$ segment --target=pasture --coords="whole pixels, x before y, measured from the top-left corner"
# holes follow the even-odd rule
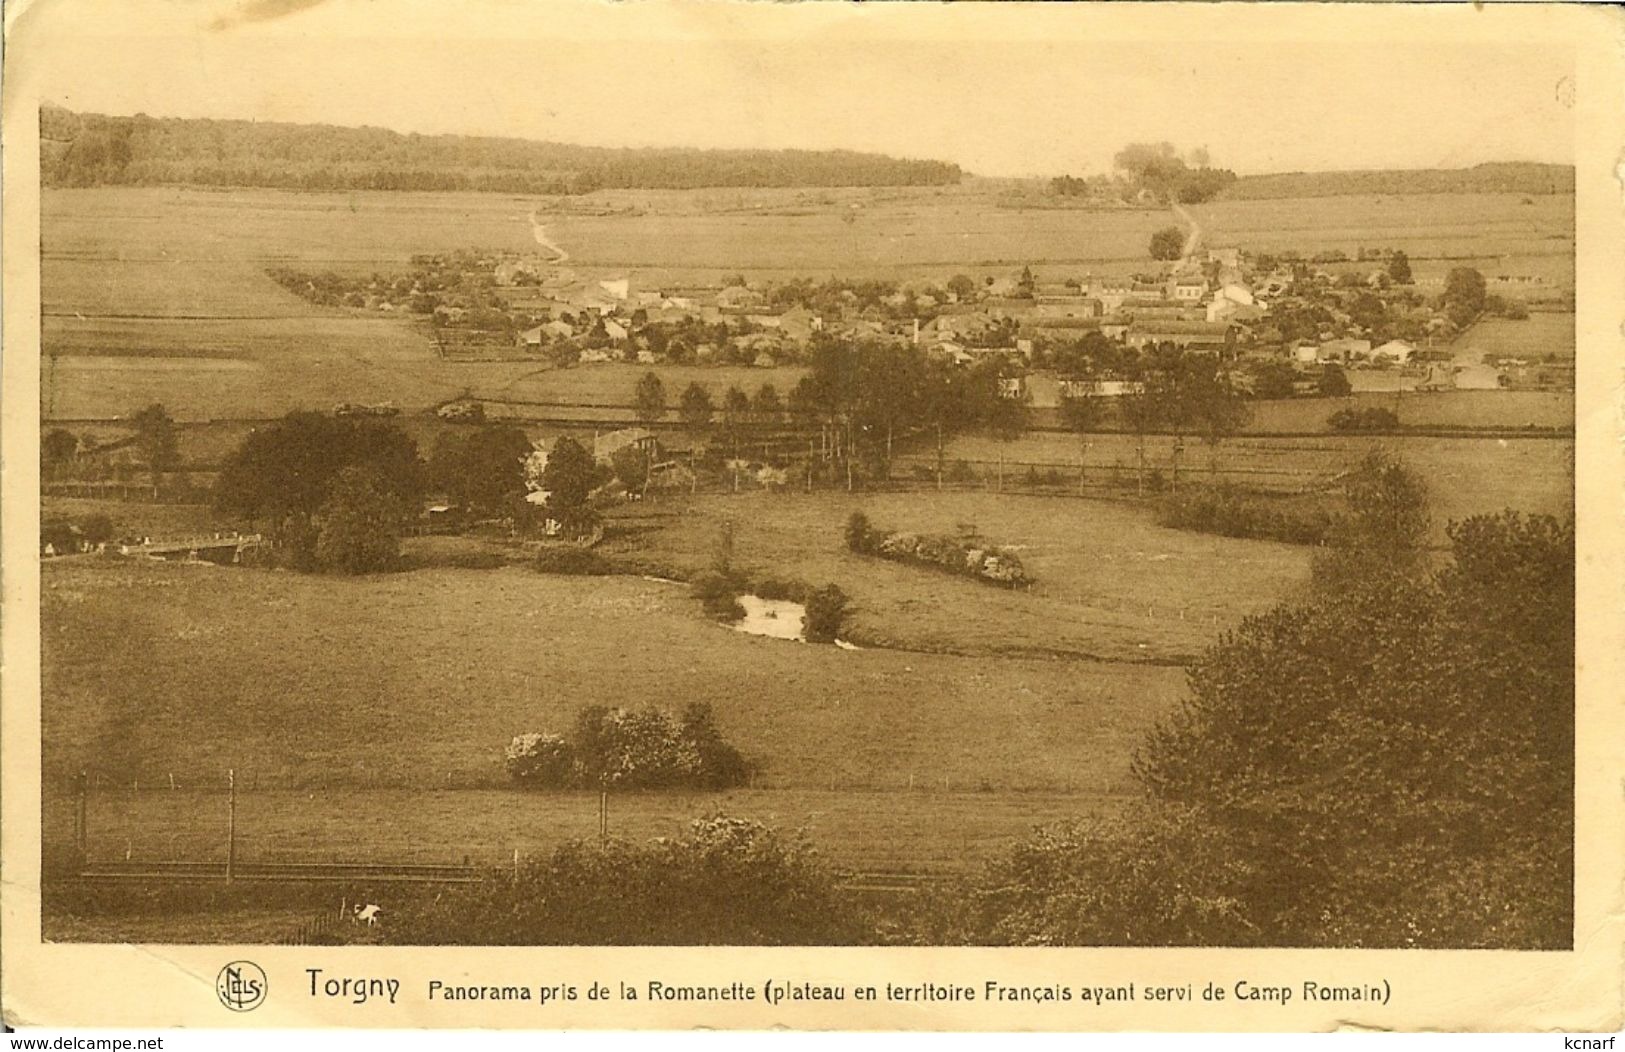
[[[1187,662],[1240,617],[1267,608],[1307,579],[1308,551],[1288,545],[1215,537],[1154,526],[1146,509],[1118,503],[979,492],[921,491],[901,493],[747,493],[736,496],[673,496],[617,515],[620,536],[607,541],[604,550],[687,576],[709,567],[724,520],[734,524],[734,566],[749,573],[839,585],[852,599],[847,635],[857,644],[955,655],[1027,655],[1170,663]],[[852,510],[862,510],[875,526],[910,532],[953,534],[972,526],[989,542],[1014,547],[1036,582],[1028,589],[1012,591],[941,572],[848,552],[842,534]]]
[[[1476,195],[1389,195],[1270,200],[1222,200],[1192,207],[1209,244],[1235,245],[1259,252],[1298,251],[1307,257],[1323,251],[1342,250],[1352,258],[1360,248],[1394,248],[1408,253],[1419,284],[1442,278],[1451,266],[1476,266],[1493,280],[1498,275],[1544,278],[1543,292],[1574,287],[1574,197],[1565,195],[1523,197],[1515,194]]]
[[[1238,437],[1219,446],[1219,480],[1257,489],[1288,493],[1325,491],[1336,487],[1336,478],[1369,450],[1383,448],[1397,454],[1421,474],[1428,484],[1436,541],[1442,544],[1447,521],[1512,508],[1530,513],[1566,516],[1572,511],[1574,486],[1572,440],[1542,438],[1448,438],[1391,436],[1369,437],[1328,435],[1298,438]],[[1006,443],[982,436],[963,436],[949,443],[948,460],[966,459],[983,486],[992,488],[1002,455],[1006,480],[1017,487],[1030,467],[1041,474],[1053,468],[1075,486],[1080,452],[1077,436],[1043,431]],[[1132,435],[1102,434],[1090,436],[1086,478],[1133,490],[1137,461],[1136,439]],[[1211,482],[1211,449],[1197,438],[1187,437],[1181,464],[1181,477],[1199,483]],[[1146,443],[1146,468],[1169,478],[1175,441],[1169,436],[1151,436]],[[900,474],[935,470],[934,451],[913,454],[895,470]]]

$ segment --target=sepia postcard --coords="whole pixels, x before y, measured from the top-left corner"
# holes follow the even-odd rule
[[[1619,1030],[1622,1000],[1625,208],[1625,17],[1595,5],[759,3],[737,0],[40,0],[5,7],[2,932],[7,1026],[1048,1031]]]

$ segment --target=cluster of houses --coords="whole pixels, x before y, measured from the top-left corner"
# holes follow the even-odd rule
[[[961,279],[957,290],[892,288],[884,295],[861,298],[848,290],[833,299],[782,295],[787,290],[733,281],[724,287],[668,285],[644,287],[629,277],[584,277],[550,259],[522,257],[477,260],[503,313],[520,323],[509,335],[518,354],[585,363],[612,361],[722,363],[770,367],[802,361],[809,341],[819,332],[911,343],[929,355],[964,366],[992,356],[1009,365],[1008,395],[1023,395],[1022,372],[1036,366],[1035,349],[1074,342],[1092,332],[1132,351],[1167,349],[1288,365],[1307,377],[1329,366],[1418,370],[1428,357],[1413,339],[1385,339],[1356,322],[1350,300],[1365,292],[1382,296],[1384,308],[1403,313],[1404,331],[1430,339],[1448,326],[1434,310],[1391,295],[1385,271],[1335,275],[1325,269],[1290,265],[1257,272],[1235,247],[1214,247],[1157,275],[1097,276],[1045,284],[1032,275],[991,277],[972,287]],[[1326,319],[1312,338],[1285,339],[1273,327],[1272,312],[1307,307]],[[469,308],[447,300],[433,308],[437,325],[454,328],[484,324]],[[1110,392],[1112,379],[1089,385],[1094,393]]]

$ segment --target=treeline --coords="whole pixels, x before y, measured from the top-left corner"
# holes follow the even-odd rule
[[[846,151],[649,149],[615,149],[493,137],[404,134],[386,129],[221,120],[107,116],[75,113],[55,107],[41,109],[42,179],[46,186],[151,185],[245,186],[303,190],[479,191],[546,194],[579,194],[607,188],[682,189],[709,187],[895,186],[956,184],[963,175],[956,164]]]
[[[1573,166],[1517,162],[1497,162],[1460,169],[1418,169],[1281,173],[1241,177],[1224,191],[1225,198],[1245,200],[1364,195],[1511,193],[1530,195],[1574,194],[1576,176]]]

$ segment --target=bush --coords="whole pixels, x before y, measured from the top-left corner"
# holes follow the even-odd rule
[[[741,590],[739,581],[734,575],[710,571],[699,575],[691,582],[691,593],[700,600],[707,615],[717,620],[728,621],[737,620],[745,615],[745,610],[737,600]]]
[[[962,537],[871,531],[870,553],[896,561],[919,563],[937,567],[949,572],[1008,587],[1030,583],[1021,560],[1013,551],[977,540],[972,528]]]
[[[537,551],[533,566],[539,572],[564,575],[604,576],[616,573],[618,569],[611,560],[592,549],[570,545],[550,546],[543,547]]]
[[[1214,489],[1188,490],[1165,500],[1158,508],[1158,523],[1165,527],[1217,534],[1231,537],[1274,540],[1288,543],[1318,545],[1326,541],[1336,520],[1330,508],[1294,509],[1275,499],[1244,496],[1227,486]]]
[[[754,822],[718,816],[693,821],[682,834],[643,843],[571,841],[556,848],[547,858],[524,865],[514,879],[493,879],[404,902],[387,931],[389,938],[407,945],[836,945],[872,941],[874,932],[859,906],[838,889],[835,875],[809,845]]]
[[[958,483],[965,483],[975,481],[975,476],[967,460],[960,459],[955,461],[946,476],[947,481]]]
[[[505,751],[505,767],[513,780],[524,786],[540,788],[564,788],[575,782],[576,761],[573,746],[559,735],[531,733],[516,736]]]
[[[530,733],[516,736],[505,750],[505,766],[512,780],[529,788],[611,788],[634,789],[696,788],[719,789],[744,784],[750,769],[740,752],[723,739],[708,703],[694,703],[687,708],[680,719],[654,707],[635,710],[592,705],[578,712],[570,737],[552,733]]]
[[[829,584],[807,596],[805,606],[806,610],[804,634],[809,643],[833,643],[838,637],[844,621],[847,597],[835,584]]]
[[[866,553],[871,550],[873,543],[873,532],[869,519],[862,511],[853,511],[849,517],[845,529],[845,541],[849,550],[858,553]]]

